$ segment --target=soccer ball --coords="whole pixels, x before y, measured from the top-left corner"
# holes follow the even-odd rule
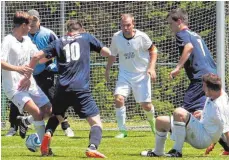
[[[39,148],[41,144],[38,136],[37,133],[36,133],[29,135],[26,140],[26,144],[25,142],[27,148],[32,152],[36,152]]]

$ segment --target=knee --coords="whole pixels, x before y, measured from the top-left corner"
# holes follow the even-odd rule
[[[173,116],[175,121],[184,122],[186,121],[187,114],[188,112],[184,109],[180,107],[178,109],[177,107],[173,113]]]
[[[156,125],[156,130],[160,132],[162,132],[169,131],[170,127],[170,118],[167,116],[160,116],[156,118],[155,127]]]
[[[119,95],[118,95],[116,96],[115,97],[115,103],[117,108],[119,108],[123,106],[124,106],[124,102],[125,100],[123,96]]]
[[[154,107],[151,102],[143,102],[142,104],[141,102],[141,107],[146,111],[151,111],[153,109],[151,108],[155,108]]]

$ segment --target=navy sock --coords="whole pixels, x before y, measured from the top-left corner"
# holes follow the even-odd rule
[[[102,130],[100,126],[92,126],[90,132],[89,139],[90,141],[89,148],[93,149],[97,149],[101,141],[102,137]]]
[[[52,137],[56,129],[59,124],[59,121],[56,116],[51,116],[53,117],[50,117],[47,123],[45,130],[47,133],[47,131],[51,133],[51,135]]]
[[[68,121],[65,121],[61,123],[61,126],[62,130],[65,130],[69,127],[71,126],[69,125]]]
[[[223,147],[225,151],[229,151],[229,147],[225,141],[221,138],[220,138],[219,142],[222,147]]]

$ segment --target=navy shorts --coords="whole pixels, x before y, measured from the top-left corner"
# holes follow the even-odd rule
[[[185,109],[191,113],[196,111],[197,110],[203,110],[204,105],[206,100],[206,98],[205,94],[203,90],[203,83],[201,82],[191,82],[187,90],[186,91],[184,96],[183,107]]]
[[[99,110],[92,96],[90,91],[65,91],[56,89],[53,100],[53,106],[52,111],[54,115],[60,115],[64,116],[65,113],[68,108],[68,107],[72,106],[76,114],[78,114],[80,118],[84,118],[91,117],[95,116],[99,114]]]

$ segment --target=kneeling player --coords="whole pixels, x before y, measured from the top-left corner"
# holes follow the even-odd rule
[[[222,112],[225,111],[222,109],[228,107],[228,95],[222,90],[221,85],[221,79],[217,75],[209,73],[203,76],[203,89],[207,97],[203,111],[201,114],[201,118],[200,121],[191,114],[184,109],[180,108],[175,109],[172,117],[165,116],[161,116],[156,119],[156,145],[154,150],[144,151],[140,152],[142,156],[156,157],[159,156],[178,157],[182,157],[182,148],[185,141],[191,145],[195,148],[200,149],[206,148],[212,143],[216,143],[219,139],[222,133],[226,118]],[[167,136],[167,132],[171,131],[171,138],[176,141],[173,147],[167,154],[164,154],[164,147]]]

